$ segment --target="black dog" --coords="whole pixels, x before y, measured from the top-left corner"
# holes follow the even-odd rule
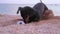
[[[19,7],[17,13],[18,14],[20,10],[21,14],[22,18],[23,17],[25,23],[28,23],[41,20],[42,18],[43,20],[43,14],[44,14],[46,10],[48,10],[47,6],[43,3],[42,4],[42,0],[41,3],[37,3],[33,8],[27,6],[22,8],[23,7]]]
[[[44,19],[42,18],[44,14],[46,11],[47,10],[48,10],[47,6],[40,0],[41,2],[42,3],[38,3],[34,6],[33,7],[34,9],[40,12],[40,16],[42,17],[39,18]]]
[[[31,23],[29,22],[39,21],[40,19],[40,13],[34,9],[28,6],[25,7],[21,8],[23,7],[19,7],[17,13],[18,14],[20,10],[21,13],[22,18],[23,17],[25,23]]]

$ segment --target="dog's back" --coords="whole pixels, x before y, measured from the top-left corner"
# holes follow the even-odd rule
[[[39,12],[40,12],[40,16],[42,17],[39,18],[42,18],[44,13],[46,12],[44,11],[49,9],[47,7],[42,1],[38,3],[34,6],[32,7]]]
[[[42,12],[44,9],[44,4],[42,3],[37,3],[33,8],[38,11]]]

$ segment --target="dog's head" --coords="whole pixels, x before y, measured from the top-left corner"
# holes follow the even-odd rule
[[[28,6],[24,7],[19,7],[19,9],[21,13],[22,18],[26,21],[29,21],[29,18],[36,14],[36,11],[32,8]]]

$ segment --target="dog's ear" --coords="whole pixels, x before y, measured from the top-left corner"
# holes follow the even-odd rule
[[[21,7],[19,7],[20,12],[23,8]]]
[[[21,7],[19,7],[17,11],[17,15],[18,14],[20,10],[21,12],[23,8]]]

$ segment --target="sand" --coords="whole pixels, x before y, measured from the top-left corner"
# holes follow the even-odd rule
[[[1,15],[0,13],[0,26],[6,26],[7,25],[16,24],[17,21],[19,21],[19,19],[23,19],[19,16],[13,15]]]
[[[28,24],[24,24],[18,25],[17,22],[18,21],[23,18],[19,17],[21,16],[11,15],[1,15],[0,13],[0,34],[60,34],[60,16],[55,16],[47,20],[42,20],[38,22],[33,22]]]

